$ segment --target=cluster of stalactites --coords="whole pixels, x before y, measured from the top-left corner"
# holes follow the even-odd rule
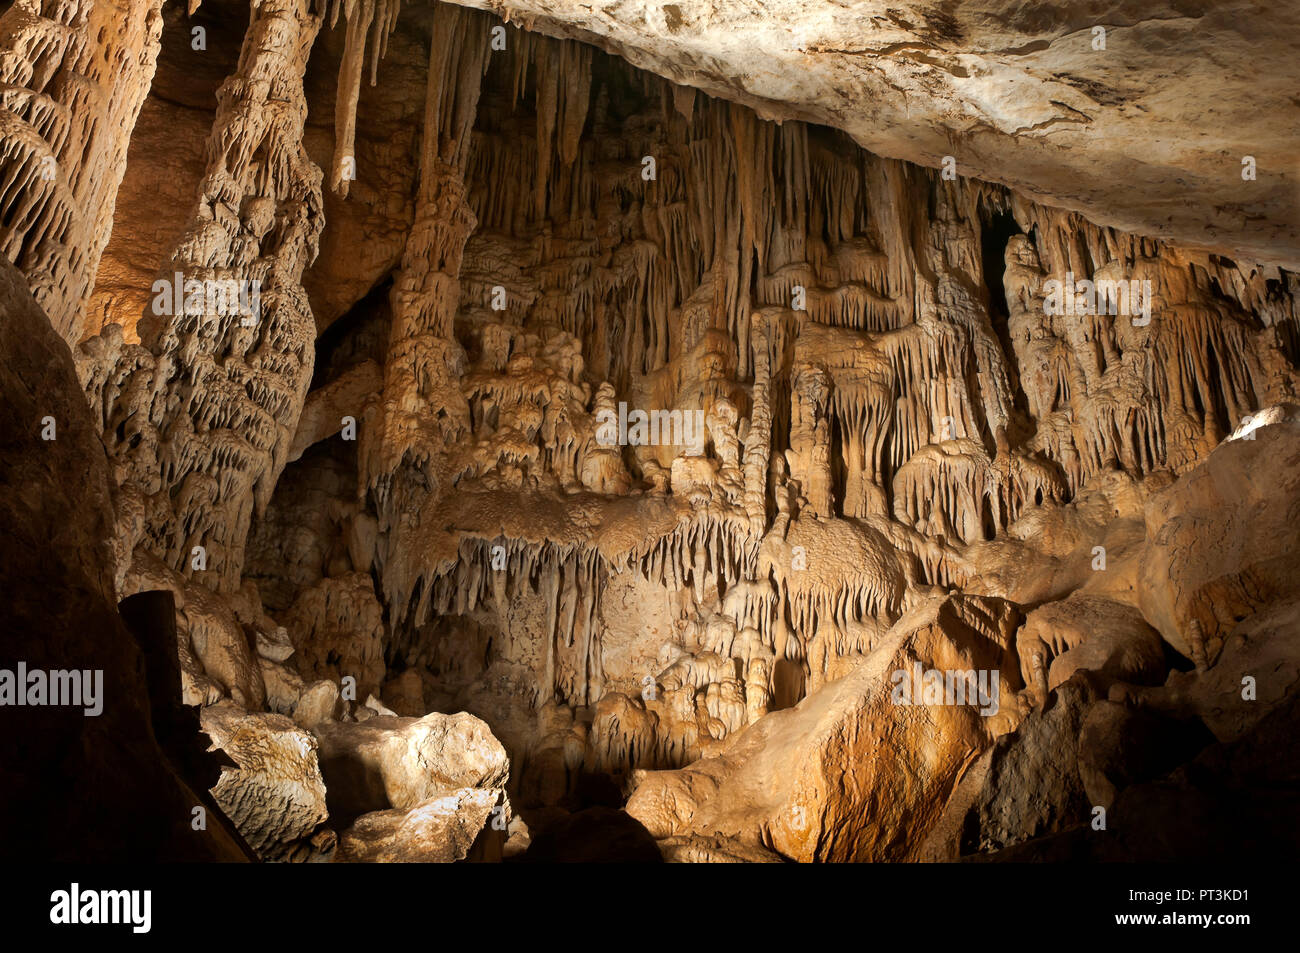
[[[756,307],[799,305],[808,320],[825,325],[878,332],[896,330],[916,320],[916,214],[909,210],[916,189],[938,186],[899,163],[851,153],[815,138],[803,123],[763,124],[745,109],[710,100],[670,113],[680,99],[668,84],[646,81],[643,88],[666,105],[658,120],[630,119],[615,137],[599,135],[609,122],[606,90],[590,105],[596,134],[584,149],[557,146],[550,130],[567,115],[563,96],[545,91],[554,75],[538,73],[536,98],[538,134],[528,138],[493,130],[479,133],[467,178],[481,228],[527,244],[527,260],[509,297],[590,343],[587,364],[621,387],[629,374],[648,374],[689,348],[706,328],[724,329],[735,342],[741,380],[753,375],[750,313]],[[571,46],[562,44],[542,61],[569,76],[569,96],[587,89],[578,82],[589,70]],[[532,37],[513,58],[515,96],[527,87],[528,50],[544,41]]]
[[[529,701],[536,706],[555,700],[574,706],[587,705],[601,695],[604,678],[601,668],[599,602],[609,566],[595,548],[502,537],[464,537],[454,557],[423,568],[402,588],[411,595],[402,605],[407,610],[394,618],[391,651],[406,651],[421,624],[433,616],[467,617],[480,610],[495,612],[503,638],[514,638],[508,621],[514,601],[524,594],[542,597],[546,610],[542,637],[545,641],[534,697]]]
[[[84,0],[25,0],[9,4],[0,17],[0,223],[0,252],[15,263],[56,330],[73,346],[80,340],[86,307],[101,255],[108,240],[117,191],[125,169],[129,135],[149,90],[160,46],[161,0],[139,0],[101,5]]]
[[[802,287],[807,310],[793,313],[794,359],[775,365],[761,391],[790,394],[788,466],[807,506],[818,515],[894,516],[937,537],[966,542],[1000,533],[1027,505],[1067,499],[1102,469],[1117,468],[1140,475],[1162,467],[1182,468],[1201,458],[1249,413],[1294,395],[1295,372],[1283,356],[1296,335],[1295,305],[1278,292],[1289,276],[1208,256],[1185,256],[1157,242],[1092,226],[1074,215],[1047,210],[978,183],[940,181],[937,176],[879,161],[863,190],[863,235],[844,235],[832,261],[815,242],[805,247],[805,256],[759,278],[760,295],[778,300]],[[1075,280],[1150,282],[1155,313],[1149,327],[1140,315],[1044,315],[1045,282],[1074,276]],[[989,284],[983,269],[984,214],[1010,209],[1030,236],[1013,236],[1007,252],[1006,286],[1011,351],[1004,350],[980,288]],[[1031,416],[1015,412],[1009,359],[1015,362]],[[908,191],[929,191],[929,217],[919,221]],[[955,440],[971,440],[970,452],[949,456],[941,448]],[[918,265],[912,278],[896,275],[899,263]],[[838,181],[853,183],[852,162]],[[878,301],[885,310],[875,314],[863,302]],[[858,280],[874,299],[853,291]],[[911,284],[910,301],[898,293]]]
[[[707,510],[681,522],[669,533],[650,540],[614,563],[615,570],[634,569],[642,578],[671,590],[691,590],[697,603],[706,602],[706,594],[726,593],[730,587],[754,577],[760,540],[749,534],[747,521],[738,513],[714,513]]]
[[[1277,292],[1284,276],[1269,269],[1234,265],[1216,257],[1183,253],[1162,243],[1092,225],[1076,215],[1042,208],[1016,198],[1012,204],[1018,221],[1033,237],[1013,236],[1007,248],[1005,282],[1009,312],[1009,336],[1021,369],[1020,382],[1034,421],[1028,449],[1041,452],[1061,466],[1072,494],[1101,470],[1121,469],[1139,476],[1164,467],[1180,471],[1200,459],[1246,418],[1262,407],[1294,399],[1297,375],[1286,359],[1286,338],[1295,333],[1296,311]],[[1070,282],[1081,306],[1060,314],[1066,295],[1049,298],[1048,282]],[[1099,284],[1115,291],[1115,304],[1095,292]]]
[[[650,108],[621,124],[613,137],[608,87],[593,96],[591,51],[580,45],[511,31],[505,53],[489,53],[484,18],[440,9],[435,22],[415,223],[394,289],[394,319],[380,422],[363,441],[363,470],[400,548],[406,509],[457,484],[523,488],[550,477],[564,490],[624,494],[638,482],[688,497],[701,513],[627,558],[648,580],[706,601],[721,593],[742,629],[756,631],[772,650],[825,674],[834,655],[865,651],[880,626],[897,616],[909,582],[959,585],[966,572],[952,548],[1003,533],[1029,506],[1068,499],[1091,474],[1110,465],[1141,472],[1196,456],[1215,432],[1207,418],[1239,419],[1271,384],[1249,352],[1251,310],[1270,309],[1269,326],[1294,324],[1261,278],[1210,260],[1178,286],[1173,259],[1159,244],[1121,235],[1008,198],[1002,191],[868,156],[800,123],[765,124],[741,108],[696,97],[634,72]],[[805,584],[794,575],[759,584],[758,547],[787,486],[806,518],[893,522],[891,541],[913,560],[900,587],[894,573],[842,574],[842,585]],[[745,438],[717,444],[736,448],[730,476],[713,458],[676,464],[655,451],[620,452],[591,447],[592,399],[607,407],[633,395],[667,406],[683,395],[705,407],[746,408]],[[1041,322],[1042,283],[1050,274],[1108,275],[1107,268],[1151,276],[1180,295],[1159,335],[1096,321]],[[427,566],[392,584],[393,604],[462,615],[499,596],[480,541],[451,563]],[[984,290],[985,213],[1010,209],[1039,245],[1033,263],[1007,261],[1010,354],[1003,349]],[[349,51],[343,72],[356,86],[367,32],[375,43],[393,11],[360,2],[349,7]],[[537,697],[589,698],[595,681],[556,657]],[[476,114],[485,72],[499,62],[506,99],[483,124]],[[556,555],[546,584],[597,594],[597,584]],[[695,352],[713,334],[728,340],[729,363],[721,377]],[[1020,371],[1033,420],[1016,412],[1011,363]],[[1229,315],[1207,292],[1215,284],[1242,306]],[[513,125],[500,116],[527,101],[535,115]],[[407,490],[389,499],[393,475],[406,472]],[[553,367],[558,340],[576,352]],[[486,307],[498,286],[506,290],[504,308]],[[654,177],[642,176],[646,156],[656,159]]]
[[[341,11],[346,21],[345,47],[340,65],[336,95],[335,118],[335,144],[330,181],[331,188],[345,198],[349,190],[349,181],[355,177],[357,159],[355,151],[356,116],[367,47],[370,51],[369,80],[372,87],[377,81],[379,60],[385,53],[389,36],[397,23],[401,0],[332,0],[329,15],[330,28],[336,26]]]
[[[894,517],[926,535],[964,544],[993,538],[1007,529],[1030,506],[1062,502],[1068,490],[1057,468],[1009,450],[990,460],[982,445],[965,438],[927,446],[907,461],[894,478]]]

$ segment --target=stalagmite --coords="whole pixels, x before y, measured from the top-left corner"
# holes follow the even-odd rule
[[[217,116],[208,147],[208,177],[191,227],[165,264],[156,313],[141,323],[143,349],[128,351],[124,380],[116,381],[116,393],[101,391],[89,395],[104,406],[105,433],[119,482],[136,486],[149,498],[145,545],[172,567],[191,572],[190,553],[198,545],[214,586],[227,592],[238,588],[246,536],[254,513],[264,510],[283,466],[311,376],[313,320],[299,277],[315,254],[321,227],[320,171],[302,149],[306,105],[301,79],[320,21],[306,0],[268,0],[255,8],[237,69],[220,90]],[[212,298],[201,290],[226,281],[250,290],[254,308],[211,307]],[[172,307],[171,297],[182,298],[180,309]],[[94,348],[82,352],[94,361]]]

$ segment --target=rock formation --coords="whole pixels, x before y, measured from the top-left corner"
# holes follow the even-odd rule
[[[1300,228],[1268,136],[1253,122],[1217,141],[1225,154],[1257,134],[1262,197],[1229,196],[1191,144],[1198,117],[1071,51],[1093,24],[990,22],[864,3],[821,9],[764,0],[756,9],[785,19],[780,38],[765,28],[747,66],[737,5],[650,4],[644,23],[563,2],[498,6],[408,0],[208,0],[201,6],[16,0],[0,17],[0,194],[6,478],[15,538],[1,549],[14,589],[12,662],[129,670],[106,701],[125,764],[68,762],[126,793],[146,788],[177,828],[146,841],[159,856],[338,862],[651,859],[677,862],[886,861],[1079,854],[1097,809],[1159,818],[1159,783],[1188,788],[1236,757],[1265,778],[1268,738],[1295,723],[1300,434]],[[1158,859],[1162,836],[1139,837],[1130,817],[1085,849],[1094,857]],[[1133,143],[1101,163],[1095,149],[1153,127],[1176,141],[1166,165]],[[1143,20],[1112,29],[1115,56],[1154,32],[1187,40],[1185,28]],[[952,105],[978,77],[1006,89],[960,118]],[[1180,173],[1200,188],[1200,203],[1163,215]],[[38,782],[24,774],[13,803],[32,811]],[[165,675],[138,676],[139,654],[166,657]],[[191,834],[189,810],[202,805],[216,819]],[[58,723],[64,743],[101,727]],[[53,573],[68,597],[42,609]],[[1123,191],[1103,184],[1122,167],[1134,176]]]

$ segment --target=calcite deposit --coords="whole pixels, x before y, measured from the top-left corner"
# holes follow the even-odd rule
[[[1244,115],[1236,128],[1156,89],[1172,82],[1136,50],[1153,36],[1186,59],[1185,95],[1207,96],[1224,62],[1242,62],[1260,3],[1189,14],[1021,11],[990,2],[949,14],[907,3],[606,4],[327,0],[16,0],[0,13],[0,374],[7,601],[3,663],[119,670],[100,723],[41,714],[67,765],[142,833],[120,856],[312,862],[643,860],[726,862],[1202,857],[1164,802],[1176,792],[1216,819],[1215,850],[1247,857],[1264,833],[1298,847],[1283,819],[1300,786],[1269,760],[1297,721],[1300,680],[1300,225],[1277,124],[1297,128],[1293,58],[1278,44],[1248,53],[1271,122]],[[43,794],[17,709],[0,693],[1,761],[26,765],[0,797],[36,836],[67,794]],[[50,820],[51,857],[114,857],[111,831],[86,839]],[[1257,782],[1261,818],[1246,838],[1215,805]],[[1188,20],[1229,31],[1217,60]],[[1085,52],[1094,25],[1112,39]]]

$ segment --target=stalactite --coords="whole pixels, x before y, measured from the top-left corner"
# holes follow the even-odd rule
[[[401,0],[332,0],[329,15],[331,29],[335,26],[342,11],[345,21],[345,45],[339,71],[335,105],[335,145],[329,187],[343,197],[348,195],[349,183],[356,170],[355,140],[357,107],[367,48],[370,52],[370,85],[374,87],[378,78],[378,64],[386,49],[388,38],[397,23]]]
[[[1040,208],[1017,198],[1011,203],[1023,228],[1032,229],[1037,241],[1016,237],[1008,244],[1006,285],[1012,341],[1023,372],[1021,382],[1039,430],[1028,446],[1061,462],[1072,493],[1103,469],[1120,468],[1143,475],[1166,466],[1180,471],[1199,459],[1253,411],[1289,399],[1293,386],[1287,373],[1268,372],[1254,343],[1262,329],[1254,315],[1258,293],[1238,270],[1198,266],[1176,250],[1094,226],[1073,215]],[[1145,314],[1046,315],[1042,288],[1047,280],[1063,281],[1073,275],[1073,280],[1150,282],[1149,316]],[[1215,295],[1228,288],[1242,297],[1235,300]],[[1087,259],[1076,249],[1087,248]]]

